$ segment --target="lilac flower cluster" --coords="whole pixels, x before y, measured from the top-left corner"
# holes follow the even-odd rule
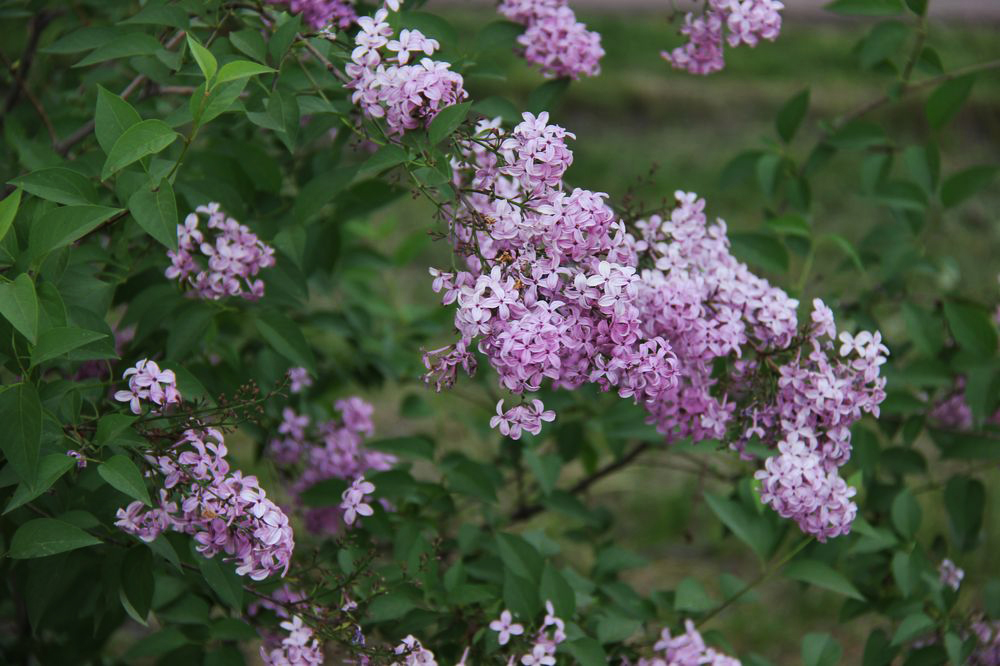
[[[359,30],[355,39],[356,46],[345,69],[351,80],[346,86],[354,91],[351,99],[368,117],[385,119],[391,134],[400,135],[407,131],[428,125],[441,109],[459,102],[467,97],[462,76],[450,70],[450,64],[429,58],[441,47],[437,41],[423,35],[420,31],[403,29],[394,39],[394,31],[387,21],[389,11],[382,7],[371,17],[363,17],[358,20]]]
[[[295,394],[303,392],[309,387],[313,385],[313,381],[309,374],[307,369],[303,367],[294,367],[289,369],[288,374],[290,385],[290,389],[291,393]]]
[[[408,635],[394,649],[395,655],[403,655],[403,660],[393,662],[388,666],[437,666],[437,662],[435,656],[431,651],[426,649],[413,635]]]
[[[981,619],[972,623],[972,633],[976,638],[977,644],[969,660],[969,666],[1000,666],[1000,622]]]
[[[539,66],[543,74],[548,77],[570,77],[577,80],[580,76],[597,76],[600,72],[599,60],[604,56],[600,33],[588,30],[585,24],[579,22],[566,0],[502,0],[497,11],[507,18],[525,26],[526,30],[517,40],[527,61]]]
[[[133,367],[127,369],[123,374],[122,379],[128,379],[129,390],[119,390],[114,395],[115,400],[128,403],[131,411],[135,414],[141,414],[143,401],[150,401],[158,410],[171,405],[180,404],[181,396],[176,385],[176,376],[172,370],[161,370],[156,362],[142,359]]]
[[[794,357],[779,368],[778,389],[773,404],[749,413],[751,423],[737,445],[755,436],[778,442],[779,455],[769,458],[755,477],[762,482],[762,499],[783,517],[796,520],[802,530],[822,540],[848,533],[858,508],[851,499],[855,493],[836,472],[849,459],[851,450],[850,426],[866,412],[879,416],[879,405],[885,397],[885,378],[880,377],[880,366],[885,363],[888,352],[878,332],[840,333],[839,357],[833,340],[836,330],[832,312],[817,298],[806,340]]]
[[[673,637],[668,629],[663,629],[660,640],[654,645],[654,651],[658,653],[652,658],[641,658],[635,666],[740,666],[741,662],[737,659],[723,654],[707,646],[691,620],[685,620],[685,632]],[[621,666],[630,666],[630,662],[624,660]]]
[[[373,510],[370,505],[366,503],[366,496],[374,492],[375,485],[367,481],[361,476],[354,480],[351,485],[342,494],[342,500],[340,507],[344,512],[344,523],[349,526],[353,525],[357,520],[359,516],[373,516]]]
[[[693,74],[707,75],[724,69],[724,39],[732,48],[744,44],[754,48],[762,38],[773,42],[780,32],[782,23],[781,12],[785,5],[778,0],[708,0],[705,12],[697,16],[693,13],[686,14],[681,32],[689,41],[671,51],[663,51],[660,55],[677,69],[683,69]]]
[[[222,433],[212,427],[200,431],[191,429],[166,453],[147,455],[147,460],[164,478],[158,506],[148,509],[139,500],[118,511],[116,526],[150,543],[166,529],[193,535],[198,552],[210,558],[221,552],[237,563],[236,573],[259,581],[276,574],[284,576],[289,567],[294,546],[293,534],[286,515],[267,496],[254,476],[244,476],[240,470],[231,471]]]
[[[341,29],[348,29],[358,18],[353,5],[347,0],[267,0],[269,4],[287,5],[290,12],[294,14],[300,14],[305,23],[315,30],[319,30],[332,26]]]
[[[305,625],[299,616],[295,616],[288,620],[283,622],[279,625],[289,633],[282,640],[280,646],[269,650],[263,645],[260,649],[260,655],[264,664],[271,666],[317,666],[325,661],[320,643],[314,636],[314,632],[309,626]]]
[[[454,272],[433,271],[435,291],[443,292],[443,303],[458,303],[454,321],[460,337],[454,345],[425,354],[426,380],[440,387],[452,385],[458,366],[474,370],[470,347],[475,343],[498,373],[501,386],[516,394],[537,391],[546,380],[556,387],[574,388],[589,382],[646,405],[658,402],[677,382],[677,360],[666,340],[643,327],[637,261],[624,227],[605,202],[605,195],[580,189],[564,191],[561,178],[573,160],[565,141],[573,135],[548,123],[548,114],[528,115],[511,133],[503,133],[495,123],[480,123],[480,142],[493,141],[492,151],[477,143],[469,146],[456,186],[472,191],[450,217],[452,240],[467,269]],[[501,403],[491,425],[516,438],[522,429],[537,433],[541,422],[555,417],[536,399],[504,412]]]
[[[561,180],[573,157],[565,141],[573,135],[548,123],[547,115],[524,114],[524,121],[507,133],[495,122],[483,121],[456,166],[455,187],[466,193],[449,217],[452,244],[466,270],[430,270],[444,304],[456,304],[457,343],[425,353],[426,381],[440,388],[453,385],[459,366],[470,373],[477,368],[472,345],[490,361],[502,387],[518,395],[538,391],[542,384],[572,389],[589,382],[637,402],[649,412],[649,421],[670,440],[729,439],[741,453],[754,437],[779,450],[761,473],[768,504],[822,539],[846,532],[856,513],[851,491],[835,472],[850,456],[850,426],[865,413],[877,414],[886,381],[878,376],[887,352],[878,333],[841,334],[839,355],[832,312],[817,300],[809,324],[798,327],[796,300],[758,276],[731,255],[724,222],[707,223],[703,200],[690,193],[676,192],[677,205],[667,217],[653,216],[627,227],[606,204],[604,195],[580,189],[568,191]],[[555,418],[539,401],[522,399],[522,404],[504,412],[502,401],[490,423],[509,437],[540,430],[541,422]],[[719,360],[729,363],[729,374],[718,376]],[[777,383],[776,392],[760,390]]]
[[[942,585],[946,586],[954,591],[958,591],[965,574],[963,570],[956,566],[954,562],[947,558],[941,561],[939,568],[939,579]]]
[[[347,512],[353,509],[354,514],[367,515],[363,498],[374,490],[370,483],[364,481],[363,476],[366,472],[387,470],[396,462],[396,457],[365,448],[363,439],[375,433],[372,420],[373,406],[358,397],[350,397],[336,402],[334,406],[341,419],[325,421],[310,429],[311,419],[288,408],[283,409],[283,419],[278,428],[278,435],[268,443],[268,455],[280,466],[288,469],[294,478],[289,489],[295,498],[320,481],[333,478],[352,480],[359,485],[360,496],[351,495],[357,502],[348,502],[347,491],[344,496],[345,506],[312,508],[305,512],[306,527],[313,533],[337,533],[343,523],[350,525],[356,516]]]
[[[241,296],[248,300],[258,300],[264,296],[264,281],[256,277],[260,270],[274,265],[274,249],[261,241],[248,227],[229,217],[214,202],[200,207],[186,217],[183,225],[177,225],[179,250],[166,252],[172,264],[165,271],[166,278],[175,279],[187,286],[189,295],[208,300],[218,300],[228,296]],[[205,233],[199,228],[199,214],[207,214],[207,229]],[[206,269],[197,258],[200,253],[207,264]]]
[[[950,392],[944,397],[936,402],[928,413],[928,419],[932,425],[941,428],[960,431],[971,431],[975,426],[974,416],[966,395],[966,380],[965,376],[958,376]],[[991,425],[1000,425],[1000,408],[992,414],[986,417],[985,422]]]
[[[553,666],[556,662],[555,655],[559,644],[566,640],[565,623],[555,615],[553,604],[548,599],[545,604],[546,614],[541,625],[536,634],[528,652],[520,656],[520,663],[525,666]],[[523,635],[525,631],[523,625],[514,622],[511,612],[505,609],[498,618],[490,623],[489,628],[498,634],[497,638],[499,645],[504,646],[510,641],[511,637]],[[511,655],[509,663],[514,663],[516,655]]]

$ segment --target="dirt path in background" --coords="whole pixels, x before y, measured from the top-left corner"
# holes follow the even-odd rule
[[[1000,0],[930,0],[931,16],[948,19],[976,21],[1000,21]],[[619,11],[667,9],[670,5],[669,0],[570,0],[573,6],[589,10]],[[786,8],[786,15],[813,18],[824,18],[837,19],[834,15],[822,9],[831,0],[784,0]],[[433,4],[488,6],[494,4],[493,0],[432,0]],[[677,6],[701,4],[679,0]]]

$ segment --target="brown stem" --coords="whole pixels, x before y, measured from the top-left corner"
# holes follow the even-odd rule
[[[24,52],[19,59],[16,68],[10,63],[7,63],[16,84],[11,87],[3,106],[3,112],[0,116],[0,128],[2,128],[6,116],[16,104],[22,91],[27,95],[37,110],[41,106],[27,88],[26,83],[41,34],[45,28],[57,14],[45,12],[40,12],[33,16],[28,26],[28,37]],[[44,112],[40,111],[51,135],[55,133]]]

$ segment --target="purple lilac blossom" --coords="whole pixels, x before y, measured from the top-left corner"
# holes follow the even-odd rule
[[[208,300],[218,300],[228,296],[240,296],[245,299],[255,301],[263,297],[265,285],[262,279],[256,277],[260,270],[274,265],[274,249],[261,241],[244,225],[229,217],[214,202],[200,207],[186,217],[183,225],[178,225],[178,250],[166,252],[172,264],[164,271],[167,278],[176,279],[186,287],[190,296]],[[200,214],[207,215],[207,231],[200,228]]]
[[[504,0],[498,7],[498,11],[507,18],[525,26],[525,32],[517,38],[523,57],[529,62],[538,65],[545,77],[569,77],[577,80],[580,76],[597,76],[600,72],[599,60],[604,56],[600,34],[587,29],[586,25],[578,21],[573,11],[565,0]]]
[[[116,526],[150,543],[163,531],[170,530],[193,535],[198,551],[208,559],[221,552],[237,564],[236,572],[256,580],[287,573],[294,547],[293,534],[286,515],[267,496],[254,476],[244,476],[240,470],[232,471],[226,459],[227,450],[221,432],[213,428],[201,430],[187,429],[182,439],[173,445],[169,455],[147,454],[147,461],[164,477],[158,505],[150,510],[139,500],[118,511]]]
[[[722,70],[724,66],[724,41],[734,48],[744,43],[753,48],[762,39],[774,41],[780,32],[782,23],[781,10],[785,7],[779,0],[708,0],[705,12],[700,15],[687,13],[680,31],[689,41],[671,51],[662,51],[661,56],[677,69],[682,69],[694,74],[705,75]]]
[[[450,64],[429,58],[440,48],[437,41],[427,37],[417,30],[402,30],[397,37],[387,21],[389,9],[381,8],[372,16],[358,19],[359,30],[355,39],[356,46],[345,69],[350,80],[347,87],[353,90],[352,100],[369,118],[384,118],[391,134],[400,135],[407,131],[428,125],[441,109],[459,102],[467,97],[462,76],[450,70]],[[398,3],[386,3],[390,9],[398,8]]]
[[[157,363],[143,358],[133,367],[127,369],[123,374],[122,379],[128,378],[129,386],[128,390],[119,390],[114,395],[115,400],[128,403],[131,411],[137,415],[142,413],[142,403],[148,401],[155,405],[155,410],[181,403],[181,396],[176,385],[176,376],[172,370],[161,370]]]
[[[267,0],[270,4],[285,5],[292,14],[300,14],[305,23],[315,30],[320,30],[330,27],[335,27],[343,30],[349,28],[357,19],[357,15],[352,3],[347,0]]]

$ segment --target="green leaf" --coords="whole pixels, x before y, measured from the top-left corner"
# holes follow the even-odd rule
[[[84,58],[73,65],[74,68],[83,67],[110,60],[145,55],[151,55],[159,51],[162,47],[159,41],[151,35],[137,32],[130,32],[116,35],[115,38],[100,46]]]
[[[637,619],[627,617],[612,611],[599,613],[596,619],[598,641],[603,644],[622,643],[629,639],[641,626],[641,622]]]
[[[195,39],[194,39],[189,32],[186,36],[188,46],[206,81],[210,83],[215,75],[218,68],[216,59],[212,53]]]
[[[357,178],[361,179],[376,175],[405,162],[409,159],[406,151],[395,145],[389,144],[382,147],[362,164],[357,173]]]
[[[0,202],[0,241],[3,241],[15,218],[19,207],[22,191],[20,187]]]
[[[787,250],[781,241],[767,234],[747,232],[734,232],[729,234],[733,253],[738,258],[751,264],[772,272],[785,273],[789,270],[789,256]]]
[[[810,98],[810,90],[806,88],[789,99],[778,112],[776,119],[776,127],[778,134],[785,143],[791,142],[800,126],[808,110]]]
[[[98,467],[98,473],[109,485],[129,496],[142,502],[148,506],[152,506],[146,485],[138,468],[126,455],[118,454],[113,456]]]
[[[909,9],[919,16],[925,15],[928,7],[928,0],[906,0],[906,3]]]
[[[828,138],[828,142],[836,148],[851,150],[861,150],[876,146],[883,146],[891,144],[883,128],[878,124],[868,121],[856,120],[848,123],[836,131]]]
[[[862,68],[869,69],[890,58],[898,52],[907,38],[909,31],[904,24],[894,21],[887,21],[875,25],[863,41],[858,55]]]
[[[105,221],[120,213],[121,209],[89,205],[59,207],[49,211],[39,219],[33,222],[29,232],[29,255],[34,261],[51,251],[68,245],[92,231]]]
[[[582,666],[606,666],[608,662],[608,658],[601,644],[595,639],[585,635],[584,637],[563,643],[560,647],[560,650],[564,650],[570,654],[574,659],[573,663]]]
[[[576,607],[576,594],[565,578],[550,562],[546,561],[541,577],[540,588],[540,596],[543,601],[551,601],[557,617],[573,617]]]
[[[170,250],[176,251],[178,247],[178,238],[177,234],[178,214],[175,195],[169,181],[164,177],[154,191],[151,182],[141,187],[129,198],[128,205],[130,213],[142,229]]]
[[[262,62],[266,61],[266,52],[267,48],[263,38],[258,30],[247,28],[242,30],[229,33],[229,39],[233,46],[246,55],[258,61]]]
[[[811,237],[812,231],[810,224],[800,215],[792,214],[786,214],[779,217],[767,220],[766,223],[767,227],[776,233],[807,238]]]
[[[300,125],[300,111],[297,100],[294,94],[276,88],[270,95],[268,99],[267,109],[268,113],[281,129],[278,135],[289,151],[294,152],[296,144],[296,139]]]
[[[855,248],[847,239],[842,236],[837,234],[830,233],[822,236],[817,240],[817,245],[825,243],[830,244],[842,251],[852,262],[859,271],[863,274],[865,273],[865,268],[860,256]]]
[[[964,551],[972,550],[979,543],[979,533],[982,527],[986,496],[985,487],[981,481],[965,476],[953,476],[948,482],[944,491],[944,501],[953,538],[958,548]]]
[[[824,6],[827,11],[848,15],[867,15],[871,16],[892,15],[898,14],[903,12],[902,0],[835,0]]]
[[[944,330],[939,319],[931,313],[922,308],[911,303],[903,303],[903,313],[908,333],[915,344],[922,353],[929,357],[936,357],[944,345]]]
[[[11,500],[5,508],[3,513],[5,514],[31,501],[46,491],[64,474],[75,466],[75,459],[65,454],[57,453],[47,455],[42,458],[38,467],[37,477],[31,481],[22,481],[18,486]]]
[[[804,666],[833,666],[840,661],[843,651],[839,643],[828,634],[810,633],[803,637],[802,646],[802,657]]]
[[[34,196],[61,204],[90,204],[97,203],[99,199],[96,189],[89,179],[78,172],[70,169],[59,167],[52,167],[35,171],[10,181]],[[2,223],[0,223],[0,237],[2,237]]]
[[[301,31],[301,18],[299,14],[294,14],[274,31],[269,41],[268,46],[269,53],[273,62],[280,62],[287,51],[295,39],[297,34]]]
[[[426,436],[401,436],[403,437],[387,438],[366,442],[366,448],[377,451],[411,457],[422,458],[428,460],[434,460],[434,441]]]
[[[891,563],[891,568],[893,576],[904,598],[909,598],[916,589],[920,581],[920,559],[913,553],[901,551],[897,551],[893,556]]]
[[[890,513],[893,525],[897,531],[904,539],[913,540],[919,528],[922,518],[922,509],[910,490],[904,489],[895,498],[892,504]]]
[[[231,110],[235,102],[247,85],[247,79],[243,78],[215,85],[206,96],[204,84],[198,87],[192,95],[191,102],[192,116],[198,125],[204,125],[224,113]]]
[[[525,462],[537,479],[543,494],[548,495],[554,490],[558,481],[563,465],[562,459],[557,454],[547,454],[540,457],[534,449],[525,449],[523,454]]]
[[[307,183],[300,189],[293,206],[293,217],[297,222],[306,223],[339,193],[349,185],[357,173],[357,167],[341,167],[325,173],[320,174]]]
[[[138,618],[144,621],[150,610],[152,603],[154,590],[153,563],[152,551],[144,545],[137,545],[132,547],[127,551],[122,564],[120,580],[121,592]]]
[[[31,482],[35,481],[38,464],[42,422],[42,408],[37,390],[33,384],[22,383],[10,387],[0,393],[0,423],[4,423],[4,432],[0,440],[0,448],[21,480]]]
[[[570,80],[567,78],[560,78],[545,82],[536,88],[530,93],[527,104],[527,109],[531,112],[537,114],[544,111],[550,111],[569,88]]]
[[[306,339],[298,325],[288,318],[276,312],[264,312],[255,321],[257,329],[273,349],[297,366],[305,367],[311,374],[316,375],[315,359]]]
[[[974,74],[947,81],[940,85],[929,97],[925,106],[925,114],[930,125],[936,129],[939,129],[949,122],[958,112],[970,94],[976,78]]]
[[[271,73],[277,71],[272,68],[256,63],[244,60],[236,60],[223,65],[219,71],[216,81],[217,85],[225,82],[252,77],[257,75]]]
[[[222,602],[237,612],[242,611],[243,597],[243,586],[241,578],[234,570],[231,564],[221,561],[221,556],[217,557],[207,558],[198,553],[196,559],[200,570],[206,582]]]
[[[521,577],[507,569],[504,573],[503,598],[506,605],[514,614],[523,618],[532,618],[542,607],[542,603],[538,597],[539,588],[537,583]]]
[[[952,207],[969,198],[988,185],[993,180],[999,169],[993,166],[980,165],[971,167],[955,174],[944,181],[941,190],[941,202],[946,207]]]
[[[30,367],[34,367],[41,363],[63,355],[73,350],[95,341],[108,337],[106,334],[73,327],[54,327],[43,331],[39,336],[37,345],[31,350]]]
[[[809,559],[797,559],[786,566],[783,571],[786,577],[836,592],[843,595],[857,600],[864,601],[864,597],[860,592],[845,576],[821,561]]]
[[[8,556],[13,559],[25,559],[43,557],[99,544],[102,542],[75,525],[52,518],[38,518],[21,525],[13,536]]]
[[[710,493],[705,493],[705,499],[710,508],[723,523],[740,539],[749,545],[764,562],[771,554],[778,543],[778,535],[762,515],[753,513],[740,504],[728,499],[723,498]]]
[[[496,541],[500,557],[508,571],[537,584],[542,573],[543,561],[541,556],[531,544],[521,537],[513,534],[501,533],[496,536]]]
[[[401,591],[389,591],[388,593],[375,598],[368,607],[368,619],[374,622],[383,622],[397,620],[416,607],[416,605],[409,595]]]
[[[142,120],[140,116],[131,105],[120,97],[98,85],[98,92],[95,115],[95,132],[98,142],[105,154],[109,153],[117,140],[125,131]]]
[[[148,4],[134,16],[121,22],[125,24],[154,25],[171,26],[185,31],[189,24],[187,12],[177,5],[158,5]]]
[[[473,104],[471,101],[446,107],[437,114],[432,121],[428,129],[429,142],[431,146],[435,146],[454,132],[465,120]]]
[[[987,310],[978,306],[954,301],[946,301],[944,305],[944,313],[954,338],[959,346],[980,357],[991,357],[996,353],[998,342],[997,331]]]
[[[914,613],[903,619],[895,633],[892,640],[891,645],[896,646],[905,644],[927,633],[933,629],[935,625],[934,621],[926,615],[922,613]]]
[[[674,592],[674,610],[683,613],[703,613],[711,610],[718,605],[708,594],[702,584],[694,578],[686,577],[680,581]]]
[[[0,313],[12,326],[32,343],[37,342],[39,309],[34,283],[26,273],[22,273],[12,282],[0,283]]]
[[[937,188],[940,172],[940,155],[934,144],[930,143],[924,146],[910,146],[903,153],[902,160],[912,180],[918,184],[928,196],[932,196]]]
[[[123,168],[149,155],[158,153],[173,143],[180,135],[164,122],[157,119],[151,119],[140,122],[126,129],[112,146],[102,170],[101,180],[106,180]]]

